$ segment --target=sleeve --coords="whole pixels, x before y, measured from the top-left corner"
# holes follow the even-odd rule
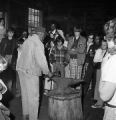
[[[43,73],[44,74],[48,74],[49,71],[46,57],[44,52],[44,48],[43,51],[41,47],[36,47],[35,50],[34,54],[35,52],[35,61],[38,67],[40,67],[40,68]]]
[[[55,49],[53,49],[50,54],[50,57],[49,58],[51,63],[55,62]]]
[[[5,49],[6,45],[5,42],[6,44],[6,40],[7,39],[3,38],[0,44],[0,55],[5,56]]]
[[[64,55],[65,55],[65,62],[67,62],[68,64],[69,60],[69,56],[68,51],[66,48]]]
[[[98,62],[102,62],[101,50],[99,48],[97,51],[96,49],[95,55],[93,60],[95,63]]]
[[[103,72],[102,81],[113,82],[111,83],[116,83],[116,55],[115,57],[110,59],[107,64],[107,68],[103,69],[104,71]]]

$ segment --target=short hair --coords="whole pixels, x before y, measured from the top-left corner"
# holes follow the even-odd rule
[[[7,31],[7,33],[10,32],[14,33],[14,30],[11,28],[10,27]]]
[[[73,30],[74,32],[79,31],[77,32],[82,32],[82,29],[80,25],[75,25],[74,27],[73,25]]]
[[[64,39],[60,36],[59,35],[56,39],[56,43],[61,42],[62,42],[63,45],[64,43]]]

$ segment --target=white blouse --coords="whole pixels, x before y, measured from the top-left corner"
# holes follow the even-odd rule
[[[96,62],[102,62],[104,56],[106,52],[106,50],[102,50],[100,47],[98,50],[97,48],[93,61]]]

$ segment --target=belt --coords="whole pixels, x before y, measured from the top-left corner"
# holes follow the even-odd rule
[[[116,106],[114,105],[113,105],[106,103],[105,105],[112,108],[116,108]]]

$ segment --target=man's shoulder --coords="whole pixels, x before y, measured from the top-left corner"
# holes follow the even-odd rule
[[[7,43],[8,39],[6,38],[2,38],[1,43],[2,44],[3,44]]]
[[[82,41],[86,41],[86,38],[84,36],[80,36],[80,38]]]
[[[69,38],[69,42],[71,42],[74,38],[74,36],[70,36]]]
[[[22,45],[24,47],[30,47],[31,49],[31,46],[34,46],[34,42],[31,40],[29,40],[29,38],[25,40]]]

